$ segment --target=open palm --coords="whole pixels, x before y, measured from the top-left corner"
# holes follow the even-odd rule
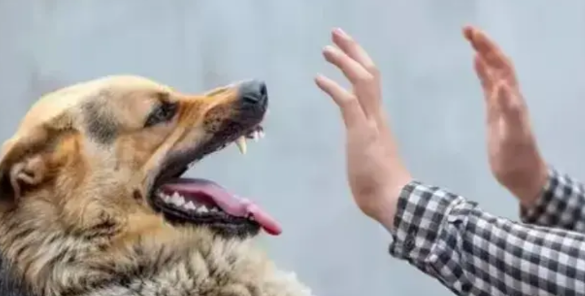
[[[373,61],[361,46],[351,37],[342,30],[338,29],[333,32],[332,38],[335,46],[327,46],[324,50],[325,59],[342,71],[352,85],[351,91],[345,89],[332,80],[322,75],[316,78],[317,85],[332,98],[339,107],[346,127],[346,147],[348,182],[357,205],[364,213],[385,225],[392,227],[396,200],[403,187],[411,180],[411,176],[403,165],[397,150],[397,144],[388,125],[382,104],[380,80],[379,74]]]
[[[513,65],[497,45],[478,29],[471,27],[464,28],[464,34],[476,52],[474,63],[475,69],[481,82],[487,107],[487,119],[489,163],[493,173],[497,180],[523,201],[530,202],[537,197],[546,179],[546,165],[539,152],[536,140],[532,131],[527,107],[519,88]]]

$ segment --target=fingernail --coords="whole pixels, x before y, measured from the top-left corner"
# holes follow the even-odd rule
[[[323,51],[325,54],[329,54],[333,52],[334,50],[332,46],[328,45],[323,48]]]
[[[348,37],[348,34],[340,28],[336,28],[334,31],[334,33],[335,33],[342,37]]]
[[[463,29],[463,34],[466,39],[471,39],[471,30],[472,30],[469,26],[465,26]]]
[[[316,80],[322,81],[326,79],[325,75],[321,73],[317,73],[315,77]]]

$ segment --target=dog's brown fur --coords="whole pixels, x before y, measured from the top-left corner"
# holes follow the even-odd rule
[[[5,143],[0,162],[0,248],[9,260],[17,276],[37,295],[127,296],[132,295],[216,295],[220,296],[285,295],[311,295],[291,274],[277,270],[265,255],[254,247],[252,238],[228,238],[216,235],[205,227],[171,225],[147,205],[145,189],[154,181],[152,171],[157,169],[164,155],[197,144],[209,138],[215,124],[231,114],[230,104],[234,100],[236,86],[223,87],[202,95],[186,95],[148,79],[132,76],[112,76],[79,84],[45,95],[28,112],[15,135]],[[161,100],[179,101],[178,116],[167,124],[144,128],[144,120],[154,105]]]

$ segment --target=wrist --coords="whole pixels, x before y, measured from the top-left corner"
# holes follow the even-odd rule
[[[387,186],[386,190],[383,191],[382,196],[378,197],[381,202],[376,208],[374,214],[373,212],[372,218],[382,225],[386,229],[389,231],[393,231],[395,218],[398,211],[398,202],[401,196],[401,194],[405,186],[409,184],[412,180],[412,176],[406,174],[399,179],[395,181]]]
[[[372,216],[373,219],[381,225],[388,231],[394,231],[394,222],[397,210],[399,195],[395,197],[394,196],[387,198],[383,204],[378,208],[379,212]]]
[[[541,194],[547,182],[548,178],[548,171],[547,166],[543,163],[529,175],[522,181],[525,181],[515,186],[511,186],[508,188],[518,199],[521,205],[527,207],[531,207],[537,201]]]

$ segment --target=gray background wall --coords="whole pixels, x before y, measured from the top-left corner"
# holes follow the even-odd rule
[[[340,78],[339,74],[321,60],[320,49],[329,42],[329,28],[340,26],[360,40],[378,62],[384,76],[386,105],[409,166],[418,178],[456,190],[496,214],[515,219],[518,208],[513,198],[496,184],[489,172],[486,159],[483,100],[471,64],[471,51],[460,35],[460,27],[467,23],[480,25],[499,41],[516,63],[542,149],[550,162],[579,177],[585,176],[583,107],[585,96],[585,1],[425,0],[410,1],[386,0],[322,0],[318,1],[204,0],[93,0],[0,0],[0,138],[5,139],[12,134],[20,118],[40,93],[72,83],[110,74],[129,73],[147,76],[186,91],[196,92],[233,81],[253,77],[268,81],[272,104],[266,139],[249,147],[249,154],[242,158],[233,146],[205,161],[191,173],[215,179],[234,191],[254,198],[282,222],[285,232],[280,238],[263,238],[263,243],[282,267],[295,270],[319,295],[451,295],[436,282],[404,263],[390,258],[386,252],[389,235],[377,225],[363,217],[353,205],[345,180],[342,125],[335,106],[313,86],[312,78],[317,71]]]

